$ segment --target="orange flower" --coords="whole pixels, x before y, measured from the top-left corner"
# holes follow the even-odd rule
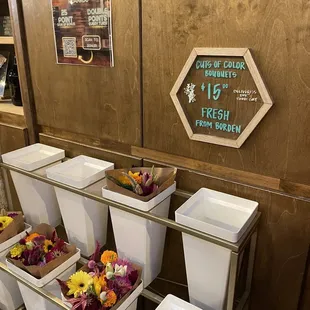
[[[30,242],[37,237],[40,236],[38,233],[34,233],[32,235],[31,233],[28,237],[27,236],[25,240],[27,241],[25,242]]]
[[[101,261],[105,266],[108,263],[112,263],[116,261],[118,258],[118,254],[113,251],[104,251],[101,257]]]
[[[140,172],[133,173],[130,171],[129,170],[128,175],[131,176],[134,180],[135,178],[135,181],[139,184],[143,183],[142,182],[142,176],[140,176]]]
[[[104,301],[104,306],[108,308],[113,306],[116,302],[117,300],[117,296],[114,291],[110,290],[112,291],[110,291],[106,294],[106,298],[107,298],[105,302]]]

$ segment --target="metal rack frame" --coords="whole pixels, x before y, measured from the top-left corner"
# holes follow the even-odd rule
[[[207,241],[225,248],[231,250],[231,254],[230,271],[228,285],[226,305],[226,310],[234,310],[234,305],[235,289],[238,270],[238,266],[240,255],[247,245],[250,243],[250,250],[247,274],[246,289],[236,308],[238,310],[242,310],[249,298],[251,287],[254,264],[257,236],[257,226],[261,215],[259,211],[251,224],[247,229],[242,238],[236,243],[232,243],[202,232],[180,224],[172,220],[146,212],[131,208],[132,207],[101,197],[101,188],[105,185],[105,180],[100,181],[85,189],[78,189],[58,182],[47,178],[45,174],[46,167],[30,172],[0,162],[0,166],[6,172],[11,170],[37,180],[99,202],[132,214],[152,221],[183,233],[185,233],[203,240]],[[69,309],[62,301],[49,293],[46,290],[36,287],[13,272],[10,271],[4,264],[0,263],[0,268],[37,293],[63,309]],[[142,296],[156,303],[160,303],[163,298],[144,288]],[[183,191],[177,190],[174,194],[188,199],[193,194]]]

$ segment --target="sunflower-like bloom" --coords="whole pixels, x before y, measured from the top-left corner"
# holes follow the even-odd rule
[[[104,275],[102,275],[99,277],[95,276],[93,279],[94,283],[95,292],[98,297],[100,296],[101,291],[105,289],[107,285]]]
[[[87,273],[83,271],[79,271],[77,272],[71,276],[67,282],[67,285],[69,289],[67,296],[74,295],[75,298],[86,292],[88,289],[93,283],[93,278]]]
[[[12,218],[8,216],[1,216],[0,219],[0,231],[4,230],[7,226],[13,222],[13,218]]]
[[[118,259],[118,254],[113,251],[109,251],[107,250],[106,252],[105,250],[101,256],[101,262],[105,265],[109,263],[113,263],[114,262]]]
[[[30,242],[37,237],[41,236],[37,233],[32,233],[34,234],[29,234],[31,235],[27,236],[25,240],[27,241],[25,242]]]
[[[10,251],[11,258],[20,258],[23,252],[24,251],[26,250],[26,246],[24,245],[16,244]]]
[[[48,253],[51,249],[52,251],[52,249],[54,245],[52,241],[47,239],[44,241],[44,245],[43,248],[45,253]]]

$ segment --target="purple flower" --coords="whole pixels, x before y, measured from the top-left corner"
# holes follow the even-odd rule
[[[96,262],[94,260],[90,260],[88,263],[88,267],[91,271],[92,270],[96,267]]]
[[[112,279],[107,281],[107,285],[109,289],[114,291],[118,298],[119,299],[120,299],[129,292],[132,288],[132,287],[131,283],[127,277],[115,277],[112,281]]]
[[[42,261],[40,261],[37,265],[37,266],[42,267],[46,265],[46,262]]]
[[[16,218],[14,217],[18,216],[18,213],[9,213],[8,216],[12,218]]]
[[[92,260],[98,263],[99,261],[100,263],[100,249],[101,247],[99,242],[97,240],[96,242],[96,248],[94,253],[93,254],[90,258],[90,260]]]
[[[128,275],[128,279],[131,283],[133,285],[135,284],[138,278],[138,272],[139,271],[135,270],[133,271]]]
[[[67,300],[72,306],[72,310],[96,310],[101,309],[101,304],[97,298],[93,295],[88,295],[84,293],[85,294],[83,294],[77,298],[72,298]]]
[[[154,183],[153,183],[149,186],[147,186],[141,185],[143,191],[143,195],[146,196],[150,195],[151,194],[157,190],[158,190],[158,185],[157,185]]]
[[[34,238],[32,241],[35,245],[40,246],[38,245],[43,245],[45,240],[46,240],[46,237],[42,235],[39,236]]]
[[[26,245],[26,238],[24,238],[20,240],[19,243],[22,245]]]
[[[56,242],[58,238],[56,232],[56,230],[54,230],[52,236],[51,240],[54,244]]]
[[[24,265],[27,266],[38,265],[39,261],[40,263],[41,256],[42,256],[44,252],[42,246],[36,246],[31,250],[25,250],[22,255],[22,258],[24,258]]]

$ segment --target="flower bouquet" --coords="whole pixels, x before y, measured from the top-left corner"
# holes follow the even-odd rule
[[[23,216],[21,212],[8,212],[3,209],[2,209],[0,213],[0,244],[3,243],[21,232],[25,229],[24,220]]]
[[[110,251],[105,251],[100,256],[100,247],[97,242],[96,252],[92,255],[88,264],[70,277],[68,281],[62,281],[58,280],[60,286],[64,297],[64,301],[72,305],[72,309],[81,310],[102,310],[117,309],[141,282],[141,269],[126,260],[119,259],[117,253]]]
[[[173,184],[176,176],[177,169],[173,168],[154,168],[154,166],[151,168],[143,168],[121,169],[106,171],[107,181],[107,188],[112,191],[146,202],[150,200],[169,187]]]
[[[31,231],[31,226],[25,223],[23,216],[21,212],[8,212],[4,210],[1,210],[0,215],[0,262],[5,264],[5,258],[10,248],[21,238],[25,235],[27,231]],[[8,274],[3,271],[0,271],[0,309],[17,309],[23,304],[23,300],[16,280]]]
[[[17,243],[9,252],[6,257],[9,262],[32,275],[38,279],[41,279],[57,267],[66,261],[75,254],[76,254],[77,250],[75,246],[67,244],[62,239],[58,238],[55,229],[47,224],[41,224],[33,230]]]

